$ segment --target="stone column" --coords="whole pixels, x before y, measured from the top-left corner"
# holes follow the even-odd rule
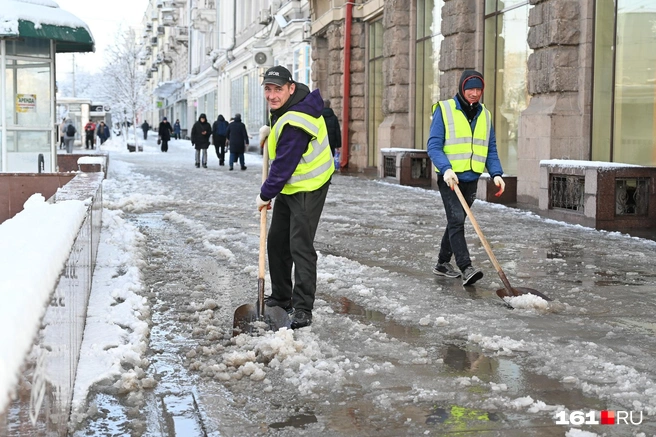
[[[530,0],[532,7],[529,12],[529,27],[528,44],[533,51],[528,60],[528,89],[531,99],[527,108],[520,116],[518,147],[518,202],[537,205],[540,189],[540,159],[568,159],[589,160],[590,94],[589,86],[591,74],[591,9],[585,0]]]
[[[378,128],[378,140],[377,149],[390,147],[413,148],[413,142],[414,134],[409,123],[410,99],[410,77],[414,75],[414,64],[410,59],[410,45],[414,43],[415,38],[410,33],[410,18],[411,11],[407,0],[386,0],[384,5],[383,26],[383,114],[385,118]]]
[[[479,19],[476,0],[445,0],[442,11],[441,30],[444,38],[441,44],[439,67],[443,74],[440,79],[440,98],[445,99],[453,97],[458,89],[459,80],[463,70],[470,69],[482,70],[478,61],[481,57],[479,52],[481,47],[477,42],[476,32]]]

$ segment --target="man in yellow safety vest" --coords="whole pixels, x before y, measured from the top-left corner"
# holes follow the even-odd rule
[[[439,102],[433,105],[433,116],[427,146],[427,151],[438,175],[438,184],[447,219],[447,226],[442,237],[437,263],[433,270],[434,274],[451,278],[462,277],[463,285],[470,286],[483,277],[483,271],[472,266],[466,240],[464,225],[466,214],[453,188],[457,183],[470,208],[475,200],[478,180],[486,168],[499,190],[497,195],[501,195],[505,189],[505,183],[502,177],[503,171],[497,152],[495,135],[490,113],[480,101],[484,88],[483,76],[479,72],[472,70],[465,70],[460,77],[458,92],[454,98]],[[453,254],[459,271],[449,263]]]
[[[313,243],[334,169],[326,125],[322,116],[323,100],[318,90],[310,91],[306,85],[294,81],[290,72],[284,66],[276,66],[267,70],[263,78],[264,93],[270,109],[270,123],[271,129],[266,145],[271,162],[270,171],[256,199],[257,209],[270,208],[271,199],[276,198],[267,244],[272,293],[265,301],[268,306],[280,306],[292,314],[291,329],[298,329],[311,324],[317,277],[317,256]],[[294,282],[292,286],[292,266],[294,271]]]

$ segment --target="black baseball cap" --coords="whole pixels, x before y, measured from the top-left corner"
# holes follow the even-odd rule
[[[273,84],[281,86],[287,83],[292,83],[294,82],[291,74],[288,69],[282,66],[278,65],[270,68],[265,72],[263,79],[262,85],[269,84]]]

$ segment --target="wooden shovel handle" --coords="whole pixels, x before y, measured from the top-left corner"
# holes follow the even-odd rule
[[[264,315],[264,288],[266,243],[267,233],[267,207],[263,207],[260,212],[260,236],[259,249],[258,272],[258,292],[259,314]],[[262,173],[262,183],[264,183],[268,175],[268,150],[265,146],[263,150]]]
[[[474,228],[487,253],[497,272],[505,287],[514,297],[520,294],[512,288],[500,265],[492,251],[476,220],[463,195],[457,184],[454,184],[453,190],[454,190]]]

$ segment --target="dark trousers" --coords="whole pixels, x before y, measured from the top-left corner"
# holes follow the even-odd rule
[[[442,199],[447,219],[447,226],[442,237],[438,262],[450,262],[452,255],[455,255],[455,260],[458,267],[461,271],[472,264],[465,237],[465,225],[466,213],[455,192],[450,189],[441,176],[438,176],[438,186]],[[460,182],[458,185],[469,207],[471,207],[476,197],[477,187],[477,181],[471,182]]]
[[[242,168],[245,168],[244,153],[236,153],[230,152],[229,161],[229,167],[233,169],[233,164],[237,162],[238,158]]]
[[[292,304],[295,309],[307,311],[312,311],[315,298],[317,275],[317,256],[313,243],[326,198],[330,182],[327,182],[324,186],[317,190],[310,192],[301,192],[290,195],[278,194],[274,204],[271,225],[268,233],[267,246],[272,292],[271,297],[282,302],[292,300]],[[292,285],[292,267],[294,271],[294,282]]]
[[[168,145],[169,139],[162,139],[161,142],[161,151],[163,152],[167,152],[168,150]]]
[[[143,132],[144,140],[147,140],[148,132],[149,131],[144,129]]]
[[[225,160],[226,146],[225,148],[226,142],[226,136],[213,135],[213,143],[215,147],[217,156],[221,165],[224,165]]]
[[[85,148],[87,149],[92,148],[93,150],[94,146],[94,132],[85,132]]]

